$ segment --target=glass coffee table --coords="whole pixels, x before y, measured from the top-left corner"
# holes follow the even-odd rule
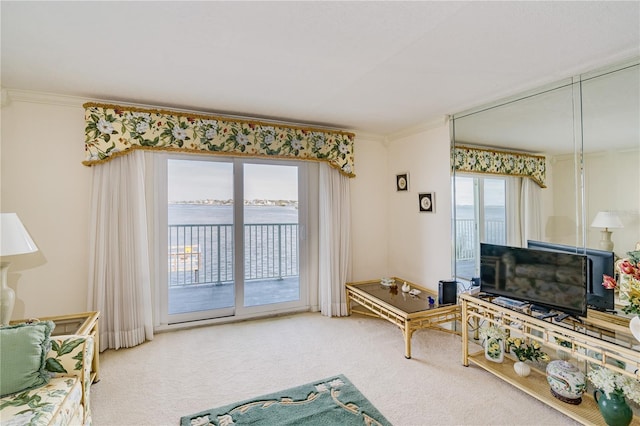
[[[437,293],[405,280],[395,277],[396,287],[383,286],[379,280],[375,280],[347,283],[346,288],[348,314],[356,313],[385,319],[399,327],[403,333],[405,344],[405,358],[411,359],[411,339],[414,332],[419,329],[432,328],[451,333],[462,334],[455,329],[455,322],[460,320],[461,316],[460,306],[458,304],[438,305],[437,298]],[[401,288],[405,281],[413,289],[417,289],[421,293],[414,295],[403,292]],[[453,322],[452,329],[444,328],[441,324]],[[362,309],[352,307],[355,302]]]

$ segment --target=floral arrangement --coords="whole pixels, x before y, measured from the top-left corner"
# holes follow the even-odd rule
[[[617,283],[615,279],[612,277],[605,274],[603,275],[603,279],[602,286],[606,289],[614,289],[617,287]]]
[[[505,340],[507,337],[507,332],[500,327],[493,325],[485,326],[481,327],[480,331],[480,335],[483,340],[495,339],[498,340]]]
[[[629,258],[624,260],[619,263],[619,267],[621,274],[621,288],[624,284],[625,289],[628,289],[628,304],[623,308],[623,312],[630,314],[640,314],[640,253],[636,251],[634,252],[628,252]]]
[[[533,360],[540,361],[549,361],[550,357],[542,350],[540,344],[534,340],[530,343],[526,343],[522,338],[511,337],[507,339],[507,351],[513,351],[519,361]]]
[[[607,368],[601,367],[594,367],[588,373],[588,379],[592,382],[595,387],[603,392],[608,396],[613,393],[623,396],[625,396],[630,400],[640,405],[640,381],[628,376],[617,373]]]

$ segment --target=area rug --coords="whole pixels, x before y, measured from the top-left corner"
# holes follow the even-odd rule
[[[384,417],[359,391],[343,374],[326,379],[278,392],[239,402],[187,416],[181,418],[181,426],[267,425],[323,425],[346,425],[392,426]]]

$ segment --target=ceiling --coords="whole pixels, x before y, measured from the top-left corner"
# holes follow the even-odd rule
[[[346,129],[373,135],[389,136],[442,119],[446,116],[614,62],[638,56],[640,49],[640,2],[591,1],[587,2],[399,2],[346,2],[312,1],[290,2],[54,2],[4,2],[0,2],[1,26],[1,87],[76,96],[83,98],[269,119]]]

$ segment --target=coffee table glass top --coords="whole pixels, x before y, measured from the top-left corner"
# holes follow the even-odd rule
[[[401,290],[401,283],[394,288],[384,286],[377,281],[372,283],[368,283],[353,285],[352,286],[382,301],[407,313],[414,313],[433,309],[446,305],[438,305],[436,297],[423,291],[417,295],[412,295]],[[430,304],[428,299],[431,295],[434,303]]]

